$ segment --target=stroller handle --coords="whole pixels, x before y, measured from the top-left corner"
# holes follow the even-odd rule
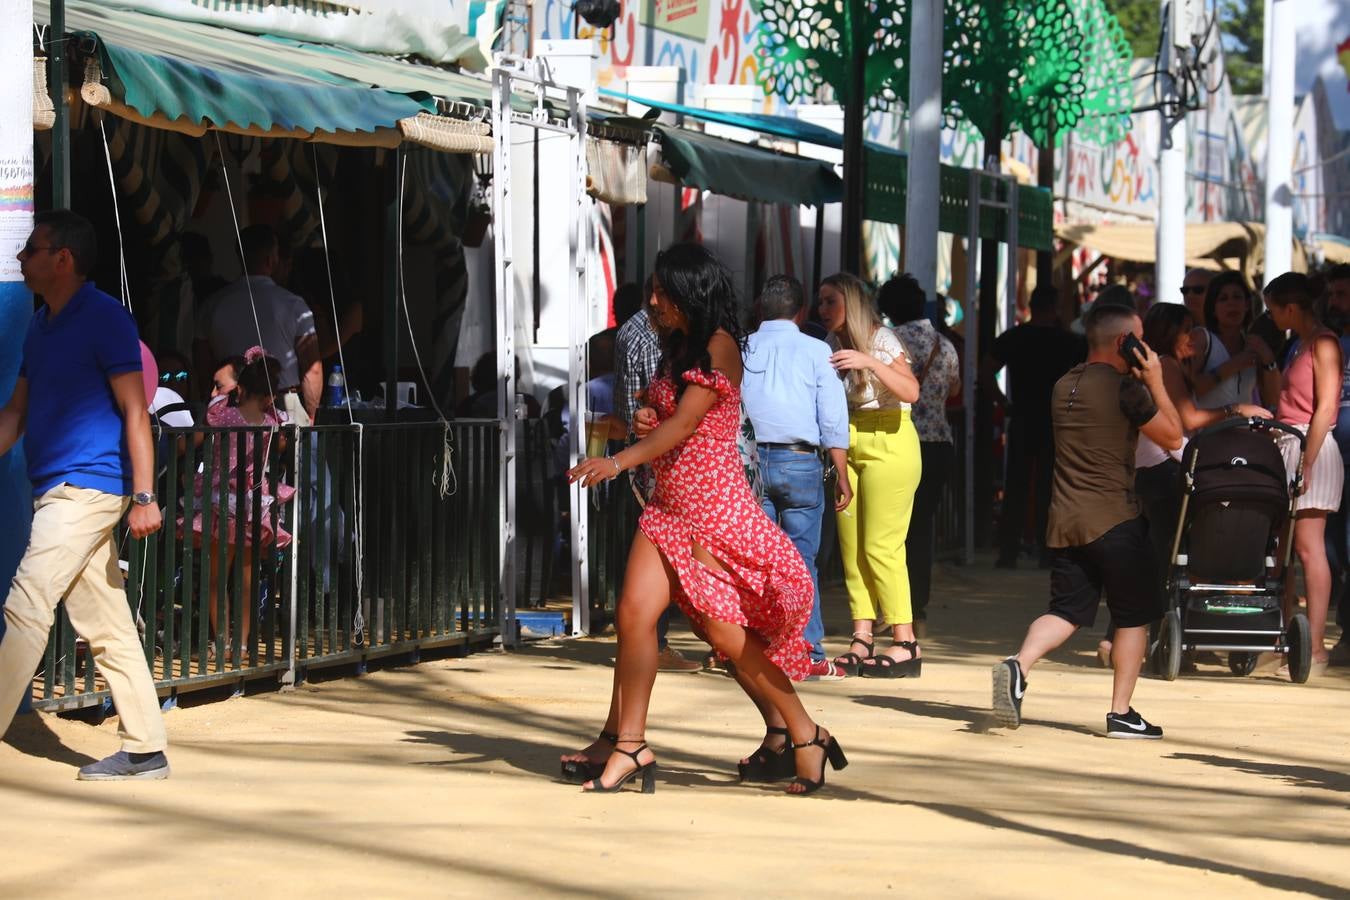
[[[1200,430],[1193,437],[1205,436],[1243,427],[1259,430],[1276,430],[1289,434],[1297,440],[1301,451],[1306,448],[1306,436],[1295,427],[1270,418],[1256,417],[1230,418]]]

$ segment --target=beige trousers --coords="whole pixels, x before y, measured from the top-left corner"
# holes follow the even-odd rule
[[[127,498],[62,484],[36,499],[29,545],[13,580],[3,611],[7,629],[0,643],[0,737],[6,731],[21,700],[31,688],[33,675],[46,646],[57,603],[65,596],[67,614],[76,631],[88,642],[97,666],[106,680],[119,716],[119,731],[125,751],[143,753],[165,750],[167,742],[155,686],[127,600],[112,532],[126,510]]]

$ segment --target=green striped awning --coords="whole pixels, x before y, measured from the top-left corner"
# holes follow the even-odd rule
[[[96,39],[105,80],[113,101],[143,118],[244,133],[312,133],[315,137],[372,134],[397,127],[399,120],[437,109],[435,97],[482,107],[490,106],[491,90],[488,81],[439,67],[267,35],[250,34],[203,23],[178,20],[88,0],[66,0],[67,32]],[[49,0],[34,0],[34,17],[42,25],[50,22]]]

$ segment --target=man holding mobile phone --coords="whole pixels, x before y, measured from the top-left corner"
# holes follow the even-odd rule
[[[1165,602],[1157,587],[1153,552],[1133,487],[1135,446],[1141,432],[1165,450],[1179,449],[1183,434],[1179,415],[1166,393],[1159,357],[1141,340],[1142,322],[1131,309],[1108,306],[1091,310],[1084,323],[1090,348],[1086,362],[1071,370],[1055,384],[1051,400],[1056,460],[1046,542],[1053,554],[1049,611],[1032,622],[1019,652],[993,668],[993,712],[1002,726],[1018,728],[1027,674],[1040,659],[1069,639],[1078,628],[1093,626],[1103,590],[1117,630],[1113,650],[1114,680],[1111,709],[1106,718],[1106,735],[1114,738],[1161,739],[1162,729],[1145,721],[1130,705],[1145,653],[1148,626],[1162,616]]]

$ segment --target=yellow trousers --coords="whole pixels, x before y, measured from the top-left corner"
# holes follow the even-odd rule
[[[850,415],[848,465],[855,498],[848,508],[837,514],[838,538],[853,620],[875,620],[878,624],[901,625],[913,622],[905,545],[916,490],[920,482],[922,467],[918,435],[907,410],[892,409],[884,410],[854,410]]]

